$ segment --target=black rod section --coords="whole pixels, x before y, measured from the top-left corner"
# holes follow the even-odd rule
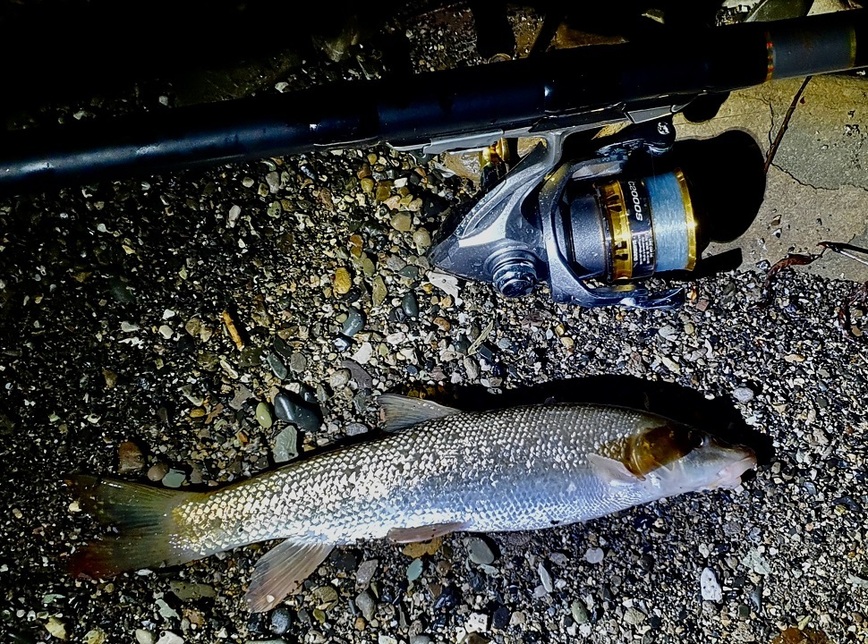
[[[854,10],[776,22],[743,24],[625,44],[592,46],[558,51],[538,57],[388,80],[341,82],[294,93],[230,101],[137,115],[104,122],[74,123],[60,127],[18,130],[0,136],[0,194],[31,192],[100,179],[116,178],[339,147],[362,147],[385,141],[395,145],[422,145],[434,139],[518,128],[544,128],[547,120],[557,119],[558,126],[592,118],[595,109],[622,108],[657,100],[662,104],[704,93],[723,92],[759,84],[771,79],[839,71],[868,66],[868,10]]]

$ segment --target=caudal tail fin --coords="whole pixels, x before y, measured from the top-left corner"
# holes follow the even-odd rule
[[[75,493],[83,510],[94,515],[102,523],[117,528],[117,534],[94,542],[74,552],[68,561],[71,575],[101,578],[113,576],[121,572],[156,566],[160,564],[175,565],[198,558],[200,554],[180,546],[176,538],[179,528],[174,510],[183,503],[203,494],[171,490],[122,481],[83,475],[72,475],[65,482]]]

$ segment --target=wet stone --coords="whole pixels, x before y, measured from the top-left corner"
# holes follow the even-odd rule
[[[586,552],[584,557],[587,562],[591,564],[598,564],[603,561],[604,553],[602,549],[598,548],[589,548]]]
[[[471,539],[468,545],[468,554],[470,561],[476,564],[482,564],[489,565],[493,563],[495,559],[495,556],[493,552],[486,542],[481,538],[476,537]]]
[[[340,389],[346,386],[349,382],[351,375],[349,369],[337,369],[329,377],[329,386],[334,390]]]
[[[368,433],[368,427],[360,423],[354,422],[348,424],[345,428],[345,434],[348,436],[356,436]]]
[[[354,307],[350,307],[347,313],[347,317],[342,326],[342,333],[346,336],[350,338],[363,329],[366,321],[364,314]]]
[[[270,615],[269,630],[274,634],[279,636],[285,634],[291,625],[292,620],[292,616],[288,608],[281,606],[272,611]]]
[[[553,589],[553,581],[551,575],[542,563],[538,563],[538,573],[540,577],[543,587],[547,593],[551,593]]]
[[[491,626],[495,629],[504,629],[508,627],[511,618],[511,614],[509,610],[506,606],[500,606],[492,613]]]
[[[423,571],[423,561],[420,559],[414,559],[407,568],[406,574],[408,581],[414,581],[418,579],[421,575]]]
[[[280,420],[293,423],[304,431],[312,432],[319,429],[321,422],[319,414],[301,401],[295,400],[286,393],[282,392],[275,396],[274,401],[275,413]]]
[[[411,216],[405,213],[396,213],[391,219],[391,226],[395,229],[401,232],[409,232],[412,227],[412,220]]]
[[[186,473],[182,470],[175,468],[169,469],[162,479],[162,483],[165,487],[174,488],[178,488],[182,485],[186,478]]]
[[[588,623],[590,620],[588,612],[583,602],[575,599],[571,604],[570,609],[573,620],[580,625]]]
[[[119,474],[127,474],[139,471],[144,468],[145,462],[145,457],[138,445],[132,441],[125,441],[118,446],[118,470]]]
[[[733,396],[738,402],[742,403],[746,403],[753,399],[755,395],[753,391],[747,387],[738,387],[733,390]]]
[[[279,357],[274,353],[270,353],[267,358],[267,362],[273,373],[279,380],[283,380],[287,378],[288,374],[288,371],[286,367]]]
[[[402,310],[407,317],[414,318],[418,317],[419,313],[419,306],[415,293],[409,292],[402,298],[401,305]]]
[[[702,572],[700,578],[700,586],[702,598],[706,601],[719,602],[722,600],[722,591],[715,574],[711,569],[706,567]]]
[[[328,559],[328,560],[335,569],[342,572],[350,572],[355,570],[358,565],[358,559],[352,551],[347,549],[335,549],[332,552]]]
[[[358,594],[355,599],[355,604],[361,612],[364,617],[367,621],[371,621],[374,616],[376,608],[376,602],[369,592],[366,590]]]
[[[214,588],[207,584],[194,583],[177,580],[169,582],[170,590],[177,598],[183,601],[190,601],[199,600],[205,598],[212,598],[216,596],[216,592]]]
[[[352,341],[347,337],[343,335],[339,335],[332,341],[333,345],[337,351],[342,352],[348,351],[352,345]]]
[[[378,275],[374,279],[372,286],[372,302],[373,306],[380,306],[384,301],[387,295],[387,289],[384,281],[382,277]]]
[[[266,429],[271,428],[273,421],[268,403],[261,402],[257,405],[255,413],[256,419],[260,426]]]
[[[168,465],[164,463],[160,462],[153,465],[148,469],[147,476],[149,480],[156,482],[162,480],[169,470]]]
[[[369,585],[374,575],[379,564],[377,559],[365,560],[361,565],[360,565],[356,574],[356,583],[361,586],[365,586]]]
[[[286,343],[283,339],[279,337],[275,337],[273,344],[274,350],[281,356],[286,359],[292,358],[293,351],[291,346]]]
[[[276,436],[273,452],[273,458],[276,463],[283,463],[292,460],[298,456],[298,449],[297,445],[298,437],[297,430],[293,427],[286,427]]]
[[[304,372],[307,367],[307,359],[301,352],[296,352],[291,355],[290,361],[290,367],[292,371],[296,373],[300,373]]]
[[[346,268],[342,267],[336,270],[333,280],[333,285],[335,293],[339,295],[344,295],[348,293],[352,286],[352,279],[349,272]]]

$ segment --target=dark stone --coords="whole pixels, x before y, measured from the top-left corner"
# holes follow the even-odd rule
[[[280,420],[292,423],[304,431],[312,432],[318,430],[321,424],[321,418],[318,410],[314,410],[307,402],[282,391],[274,399],[274,403],[275,413]]]
[[[492,627],[496,629],[505,629],[509,624],[511,617],[511,611],[505,606],[499,606],[494,612],[492,616]]]
[[[333,340],[333,344],[337,351],[342,352],[342,353],[347,351],[351,348],[352,344],[351,340],[344,335],[339,335]]]
[[[279,606],[271,612],[270,617],[269,630],[274,634],[280,636],[287,632],[292,621],[292,616],[288,608],[283,606]]]
[[[336,570],[344,572],[354,572],[357,568],[359,564],[358,558],[352,551],[344,549],[334,549],[328,559],[329,562]]]
[[[412,318],[417,318],[419,314],[419,306],[417,298],[413,292],[409,292],[402,298],[401,307],[406,316]]]
[[[364,314],[355,307],[350,307],[347,314],[347,318],[342,325],[342,333],[346,336],[350,338],[363,329],[366,322]]]

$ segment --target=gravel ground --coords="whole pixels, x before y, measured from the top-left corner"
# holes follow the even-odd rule
[[[747,271],[698,280],[679,311],[586,310],[551,304],[545,295],[508,302],[480,283],[446,283],[432,274],[424,254],[447,206],[468,195],[469,185],[385,148],[315,154],[102,185],[0,203],[0,288],[2,324],[0,371],[6,395],[0,419],[4,521],[0,527],[0,634],[4,641],[149,642],[491,642],[800,642],[868,642],[868,542],[864,403],[868,350],[863,340],[842,333],[835,309],[857,286],[785,270],[774,283],[770,306],[760,307],[762,274]],[[606,397],[690,415],[712,426],[726,425],[733,417],[771,444],[758,475],[736,490],[683,496],[584,524],[528,533],[477,536],[458,534],[429,545],[405,547],[374,542],[338,549],[296,595],[270,614],[250,616],[240,601],[262,546],[253,546],[181,567],[128,574],[104,581],[73,580],[64,572],[67,555],[99,532],[92,519],[78,511],[61,482],[65,472],[82,471],[174,486],[210,486],[248,477],[302,452],[376,430],[376,394],[412,390],[476,407],[525,399]],[[418,60],[472,61],[470,35],[447,25],[411,28],[409,36]],[[286,78],[287,88],[344,73],[345,67],[325,64]]]

